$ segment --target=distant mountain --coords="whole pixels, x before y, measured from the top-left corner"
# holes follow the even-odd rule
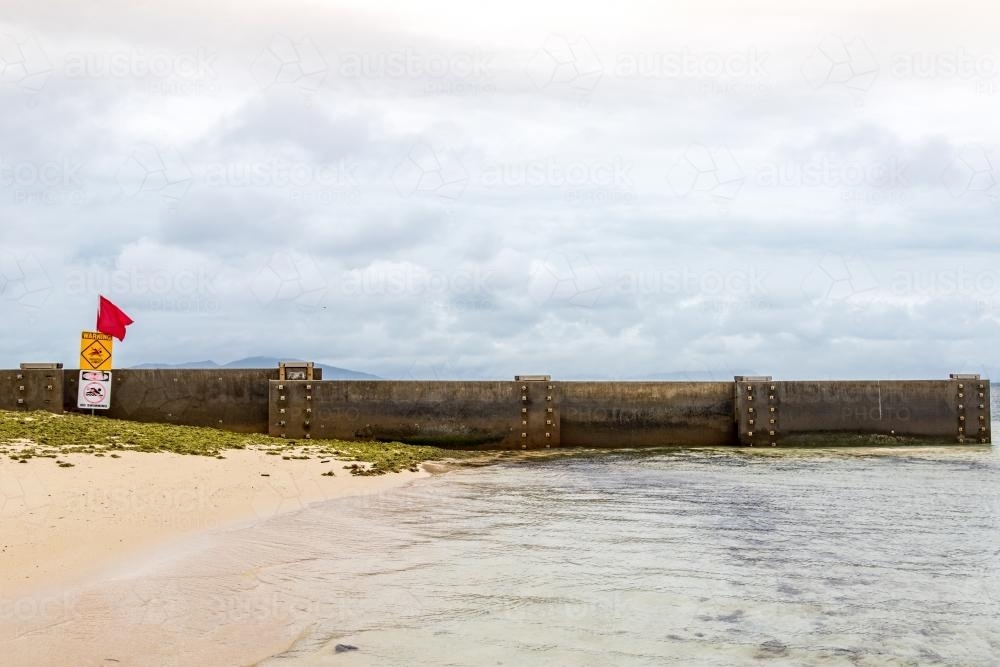
[[[647,382],[664,382],[668,381],[687,382],[732,382],[735,375],[758,375],[759,373],[737,370],[726,373],[722,371],[692,370],[688,371],[665,371],[625,376],[606,376],[595,374],[578,375],[570,373],[559,378],[565,381],[598,381]]]
[[[256,356],[245,358],[222,364],[210,360],[186,362],[174,364],[160,363],[144,363],[132,367],[138,369],[203,369],[224,368],[237,369],[260,368],[277,368],[280,361],[294,361],[295,359]],[[347,379],[382,379],[377,376],[362,372],[332,366],[316,362],[314,367],[322,369],[324,380]]]
[[[760,374],[750,371],[737,369],[727,372],[721,370],[704,370],[694,369],[686,371],[662,371],[644,375],[636,379],[642,381],[679,381],[702,382],[732,382],[736,375],[742,375],[751,376]]]

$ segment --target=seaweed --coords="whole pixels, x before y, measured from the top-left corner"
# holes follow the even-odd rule
[[[34,458],[53,458],[67,454],[87,454],[120,459],[118,452],[170,453],[224,458],[225,450],[253,449],[290,460],[305,460],[318,457],[366,463],[350,470],[353,475],[375,475],[414,469],[424,461],[472,457],[474,453],[394,442],[325,440],[296,441],[276,438],[263,434],[234,433],[213,428],[127,421],[98,416],[41,412],[20,412],[0,411],[0,454],[23,463]]]

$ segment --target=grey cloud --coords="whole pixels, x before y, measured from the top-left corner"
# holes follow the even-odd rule
[[[850,24],[848,12],[800,18],[796,34],[743,34],[759,20],[729,12],[714,19],[743,37],[731,43],[713,32],[683,29],[651,14],[622,19],[637,30],[611,31],[584,16],[571,44],[585,36],[604,69],[589,89],[537,84],[527,66],[549,35],[533,16],[522,16],[517,31],[438,21],[434,30],[411,31],[373,7],[364,14],[329,8],[302,13],[261,4],[234,11],[216,3],[177,3],[135,12],[19,7],[0,30],[34,34],[54,65],[52,75],[36,96],[0,83],[0,157],[29,164],[22,183],[0,184],[0,249],[27,265],[34,256],[52,287],[41,306],[14,298],[0,301],[3,315],[26,332],[6,348],[4,366],[32,358],[72,359],[75,332],[90,324],[96,292],[104,285],[137,322],[118,354],[123,363],[266,355],[310,357],[387,376],[444,372],[460,377],[503,377],[532,370],[562,377],[647,377],[658,374],[765,372],[784,377],[937,376],[970,364],[993,368],[999,296],[987,280],[995,269],[1000,220],[983,165],[975,164],[974,186],[949,190],[942,174],[969,144],[986,150],[997,142],[991,97],[951,80],[901,81],[880,75],[862,98],[826,86],[814,91],[800,69],[823,35]],[[724,54],[751,46],[766,51],[767,87],[717,88],[701,69],[691,76],[624,77],[613,71],[617,54],[688,49],[697,54]],[[149,76],[69,76],[64,65],[70,53],[131,53],[176,55],[203,49],[212,54],[213,88],[158,90]],[[311,39],[329,71],[314,91],[280,80],[261,86],[250,67],[276,35]],[[410,50],[420,56],[490,52],[488,76],[389,71],[389,58]],[[905,178],[889,187],[880,182],[844,183],[844,164],[880,165],[894,158],[906,163]],[[903,44],[909,52],[955,48],[934,34],[908,35],[881,21],[865,42]],[[80,162],[80,186],[42,183],[29,169],[66,158]],[[670,169],[687,155],[692,187],[671,187]],[[369,77],[344,75],[345,56],[368,57]],[[766,165],[779,165],[793,180],[773,185],[759,182]],[[801,169],[826,158],[835,174],[812,182]],[[164,161],[136,160],[145,171],[121,169],[148,143]],[[608,182],[598,170],[618,160],[629,167]],[[674,31],[668,45],[639,29]],[[186,335],[194,323],[208,327],[212,336]],[[971,288],[952,285],[961,272],[973,276]],[[289,164],[304,170],[287,181]],[[184,167],[167,157],[176,148]]]

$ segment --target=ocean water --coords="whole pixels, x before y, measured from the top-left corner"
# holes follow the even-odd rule
[[[1000,451],[995,447],[949,447],[796,451],[728,449],[591,452],[513,460],[484,467],[461,468],[393,491],[318,504],[265,522],[210,534],[137,571],[125,572],[74,602],[75,617],[32,631],[32,644],[81,658],[72,664],[238,665],[627,665],[997,665],[1000,661]]]
[[[265,528],[275,536],[300,535],[302,540],[289,547],[303,556],[260,574],[267,588],[310,611],[312,623],[289,648],[263,665],[610,665],[712,664],[863,665],[914,664],[997,665],[1000,657],[1000,456],[991,448],[756,453],[725,450],[638,452],[527,461],[452,473],[376,498],[319,506]],[[357,646],[358,651],[336,651],[337,644]]]

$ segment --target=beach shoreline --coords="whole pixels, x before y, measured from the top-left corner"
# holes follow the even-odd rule
[[[322,501],[363,494],[379,494],[431,475],[429,471],[391,473],[369,476],[352,476],[350,466],[363,463],[331,459],[300,459],[270,455],[256,449],[226,450],[223,458],[162,453],[122,452],[115,458],[78,454],[61,455],[58,463],[50,459],[34,459],[24,464],[0,458],[0,602],[10,609],[20,598],[59,591],[88,582],[125,564],[160,557],[174,544],[210,531],[242,526],[294,511]],[[0,625],[8,616],[0,607]]]
[[[224,449],[220,457],[118,450],[98,457],[91,453],[59,453],[58,458],[0,459],[0,547],[0,650],[11,665],[117,664],[208,665],[256,664],[296,647],[311,623],[302,614],[313,608],[307,597],[291,601],[272,589],[267,573],[285,562],[310,559],[306,549],[286,543],[284,530],[306,516],[326,516],[328,525],[341,525],[352,514],[386,506],[416,483],[464,468],[466,460],[443,457],[412,464],[408,470],[375,474],[373,463],[315,455],[294,446],[277,453],[266,448]],[[247,552],[217,560],[218,555],[239,542],[271,554],[250,564],[239,560]],[[392,524],[365,521],[350,533],[368,536],[370,531],[392,530]],[[473,466],[490,464],[496,458],[488,455],[471,460]],[[336,549],[326,552],[350,559],[352,551]]]
[[[843,646],[859,657],[858,664],[910,663],[935,650],[955,664],[985,664],[997,628],[985,620],[996,596],[990,554],[995,551],[996,453],[943,447],[917,450],[817,451],[789,453],[706,450],[598,456],[483,466],[429,460],[421,475],[388,476],[388,487],[335,496],[308,506],[304,492],[269,517],[255,515],[160,543],[145,553],[131,555],[84,583],[49,594],[34,592],[0,608],[0,649],[10,665],[289,665],[311,667],[348,662],[359,665],[559,663],[598,664],[613,656],[624,664],[650,664],[674,656],[683,661],[745,664],[765,658],[779,664],[836,661],[828,646]],[[950,527],[957,516],[978,531],[955,553]],[[290,457],[270,457],[277,472],[325,469]],[[226,461],[201,458],[198,467],[215,470]],[[137,455],[139,463],[167,461],[159,455]],[[897,567],[915,554],[922,567]],[[181,489],[194,489],[199,479],[183,479]],[[858,633],[859,619],[874,633]],[[926,601],[925,613],[911,604]],[[344,656],[343,644],[358,648]]]

